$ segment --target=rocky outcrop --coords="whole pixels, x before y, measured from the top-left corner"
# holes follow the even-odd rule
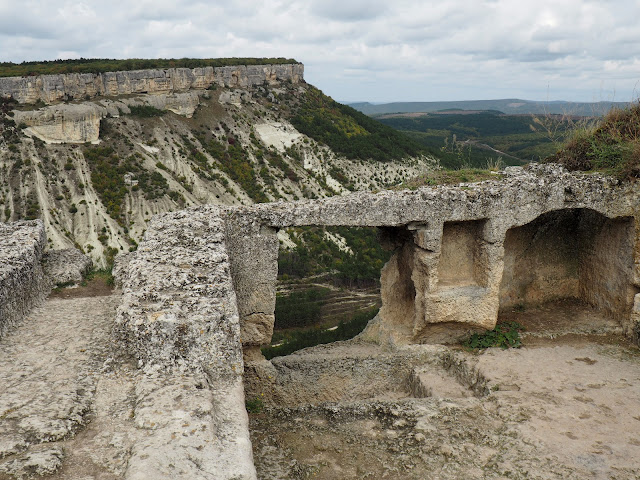
[[[24,221],[7,224],[0,223],[0,338],[4,335],[7,330],[29,312],[29,310],[43,299],[49,291],[48,283],[42,271],[41,260],[46,242],[44,227],[40,220]]]
[[[98,143],[100,132],[100,120],[108,116],[117,116],[130,113],[130,106],[150,106],[160,110],[167,110],[186,117],[191,118],[199,104],[199,93],[194,91],[179,93],[145,95],[137,97],[122,99],[117,101],[103,100],[97,103],[87,102],[76,104],[57,104],[30,111],[18,110],[13,111],[14,119],[17,124],[22,124],[26,126],[24,133],[29,136],[34,136],[49,144],[56,143]]]
[[[0,78],[0,97],[15,99],[19,104],[28,103],[33,104],[39,101],[49,104],[62,101],[77,100],[85,100],[100,96],[115,96],[135,94],[167,94],[187,91],[191,89],[205,89],[215,84],[232,87],[242,87],[287,81],[295,83],[303,81],[304,69],[303,64],[284,64],[280,65],[244,65],[220,67],[157,69],[100,73],[48,75],[29,77],[12,77]]]
[[[85,275],[88,274],[92,266],[92,262],[90,258],[75,248],[71,248],[60,250],[51,250],[45,253],[43,257],[43,265],[44,271],[54,285],[61,285],[77,283],[81,282]]]
[[[48,143],[74,143],[97,142],[99,137],[100,119],[107,115],[107,110],[103,107],[90,103],[69,105],[64,104],[47,107],[33,111],[14,111],[14,118],[17,123],[26,125],[25,134],[36,137]]]

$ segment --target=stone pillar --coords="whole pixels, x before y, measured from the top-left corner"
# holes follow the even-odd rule
[[[227,224],[227,246],[229,253],[232,278],[236,294],[241,328],[241,341],[245,350],[269,344],[273,333],[276,294],[275,287],[278,270],[278,256],[279,242],[277,236],[277,229],[261,224],[255,217],[234,213],[229,218]]]

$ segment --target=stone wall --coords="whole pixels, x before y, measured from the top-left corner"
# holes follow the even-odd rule
[[[27,313],[32,307],[43,299],[49,291],[49,283],[45,278],[41,265],[41,261],[46,241],[44,226],[40,220],[22,221],[9,224],[0,223],[0,337]]]
[[[284,81],[296,83],[303,81],[305,67],[301,64],[284,64],[280,65],[244,65],[220,67],[156,69],[100,73],[45,75],[26,77],[10,77],[0,78],[0,97],[13,98],[19,103],[35,104],[38,100],[48,104],[63,101],[84,100],[100,96],[110,97],[133,94],[163,94],[187,91],[191,89],[205,89],[214,84],[231,87],[244,87]]]
[[[517,252],[512,246],[536,239],[537,252],[548,255],[530,256],[521,267],[540,281],[532,280],[526,302],[545,302],[559,296],[570,297],[577,296],[611,312],[616,311],[626,332],[633,330],[631,310],[634,295],[640,291],[639,188],[634,184],[619,184],[617,180],[603,176],[567,172],[560,167],[533,165],[527,168],[507,168],[502,179],[454,187],[442,186],[401,192],[359,193],[320,200],[258,205],[229,210],[227,230],[231,269],[238,300],[243,340],[246,350],[270,342],[275,300],[275,282],[277,274],[277,229],[291,226],[324,225],[387,227],[399,249],[382,271],[382,307],[377,320],[370,328],[369,335],[402,343],[430,343],[455,340],[471,332],[495,327],[502,297],[503,305],[521,303],[517,292],[523,289],[523,279],[513,273]],[[551,212],[585,210],[596,213],[604,220],[592,227],[603,231],[593,236],[573,233],[573,229],[588,228],[589,222],[568,222],[573,214],[557,214],[560,228],[550,228],[549,221],[535,219]],[[595,255],[576,257],[572,249],[578,241],[581,249],[601,250],[610,236],[621,239],[612,247],[618,251],[608,259]],[[604,281],[604,276],[610,277],[605,288],[586,287]],[[622,232],[612,228],[621,222],[625,225]]]
[[[260,359],[259,346],[269,343],[273,331],[278,251],[277,230],[288,226],[333,225],[381,227],[383,240],[396,249],[381,275],[383,307],[364,333],[369,339],[399,343],[423,343],[446,342],[470,332],[494,327],[501,304],[523,300],[533,302],[552,300],[559,291],[566,297],[578,296],[598,308],[615,313],[629,335],[640,335],[640,237],[638,228],[640,212],[640,188],[634,184],[619,184],[614,178],[565,172],[560,166],[535,166],[506,169],[502,178],[477,184],[422,188],[414,191],[359,193],[319,200],[236,207],[203,206],[154,217],[138,250],[128,265],[114,331],[115,339],[125,347],[156,385],[175,385],[175,378],[210,390],[206,406],[186,413],[180,401],[168,408],[194,419],[205,411],[213,425],[211,432],[199,432],[196,441],[205,447],[196,451],[187,446],[183,456],[171,440],[163,440],[161,429],[149,432],[149,441],[136,458],[146,468],[170,469],[179,456],[184,471],[200,465],[190,478],[255,479],[242,386],[243,348],[246,360]],[[207,377],[206,387],[197,378],[203,375]],[[522,271],[532,273],[523,279]]]
[[[115,340],[137,359],[145,379],[157,393],[176,388],[177,394],[168,395],[163,404],[169,418],[181,419],[187,424],[205,423],[205,428],[191,430],[188,439],[172,440],[170,428],[157,428],[150,430],[144,444],[137,447],[127,478],[148,478],[148,472],[184,472],[185,478],[206,478],[248,480],[255,479],[242,380],[243,364],[238,315],[225,244],[224,209],[212,206],[155,216],[149,225],[144,240],[126,268],[129,273],[123,281],[123,298],[117,312],[114,330]],[[185,392],[180,385],[189,385],[207,392],[199,402],[189,402],[179,399]]]

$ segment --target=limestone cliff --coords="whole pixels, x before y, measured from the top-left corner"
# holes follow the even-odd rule
[[[41,218],[46,226],[48,248],[80,247],[102,266],[116,253],[135,249],[153,215],[201,204],[236,205],[268,201],[316,198],[396,184],[433,167],[435,161],[429,157],[407,158],[378,162],[347,158],[298,131],[291,122],[293,113],[312,87],[303,82],[303,65],[267,65],[192,69],[146,70],[93,75],[82,74],[0,79],[0,97],[11,97],[0,103],[6,114],[0,114],[0,221]]]
[[[97,73],[50,75],[43,75],[32,77],[12,77],[0,78],[0,97],[14,99],[19,103],[35,104],[38,100],[48,104],[61,101],[84,100],[99,96],[117,96],[133,94],[147,94],[180,92],[192,89],[206,89],[213,85],[232,87],[250,87],[266,83],[273,84],[284,81],[295,83],[303,81],[305,67],[301,64],[283,64],[281,65],[243,65],[219,67],[160,69]]]

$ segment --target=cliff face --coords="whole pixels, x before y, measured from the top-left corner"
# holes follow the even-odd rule
[[[433,167],[433,160],[426,157],[378,162],[346,158],[295,129],[290,120],[311,87],[302,81],[303,65],[279,65],[214,68],[134,71],[100,75],[69,75],[0,79],[0,96],[10,96],[14,101],[4,104],[7,115],[0,115],[0,222],[40,218],[46,227],[48,248],[81,247],[98,266],[105,266],[108,255],[136,248],[152,215],[202,204],[234,205],[268,201],[316,198],[396,184]],[[38,108],[21,102],[38,100],[54,103]]]
[[[42,102],[49,104],[61,101],[76,100],[84,100],[100,96],[116,96],[134,94],[147,94],[181,92],[193,89],[206,89],[215,84],[226,87],[248,87],[285,81],[290,81],[295,84],[303,81],[305,67],[301,64],[284,64],[282,65],[262,65],[218,67],[163,69],[111,72],[95,74],[78,74],[44,75],[32,77],[14,77],[0,78],[0,97],[15,99],[19,104]]]
[[[115,117],[132,113],[129,107],[134,106],[151,107],[158,110],[169,111],[190,119],[200,103],[200,96],[205,91],[199,90],[185,92],[177,93],[143,95],[117,100],[103,99],[91,102],[55,104],[46,106],[35,110],[17,110],[13,111],[15,123],[27,126],[24,133],[29,136],[33,136],[49,144],[56,143],[97,143],[100,135],[100,123],[103,118]]]

